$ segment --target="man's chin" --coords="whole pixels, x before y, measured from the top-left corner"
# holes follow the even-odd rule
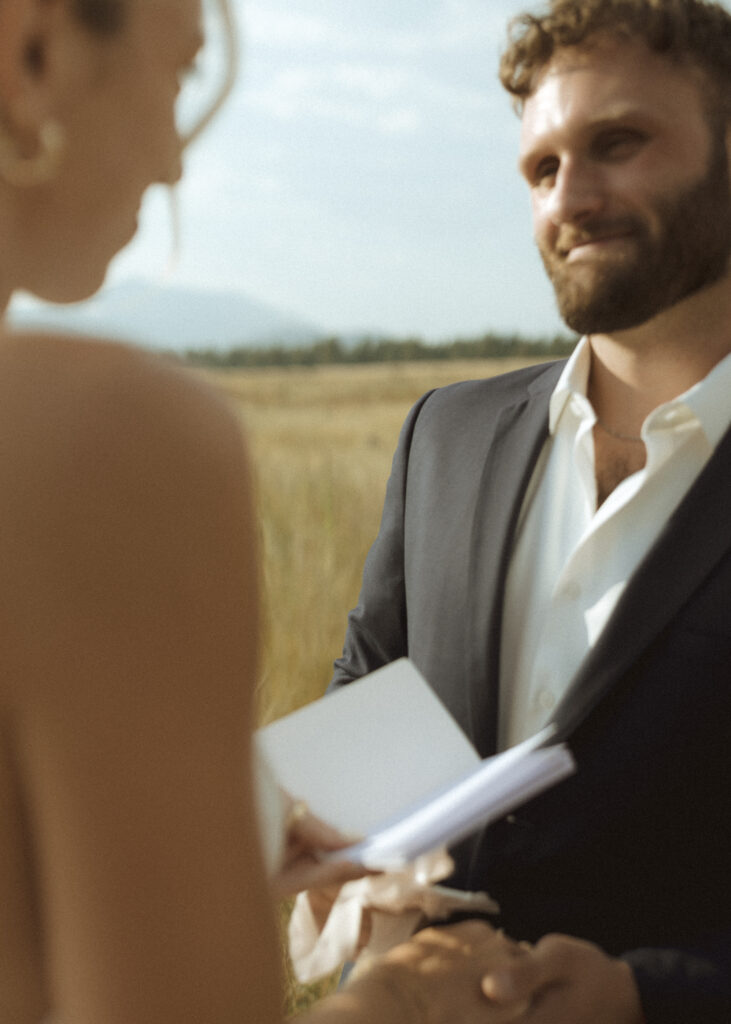
[[[622,308],[622,303],[613,303],[608,306],[599,307],[559,306],[559,313],[566,324],[571,330],[580,335],[603,334],[613,334],[642,326],[652,318],[652,312],[646,309],[632,309]]]
[[[619,275],[597,275],[592,267],[591,275],[572,273],[570,279],[553,281],[556,299],[560,315],[569,328],[579,334],[613,333],[638,327],[652,318],[657,309],[646,281],[644,286],[639,283],[639,269]]]

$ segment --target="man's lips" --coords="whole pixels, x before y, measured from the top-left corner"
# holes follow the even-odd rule
[[[559,238],[556,248],[558,255],[563,259],[569,260],[576,259],[596,252],[600,252],[625,242],[636,235],[636,228],[624,225],[597,231],[576,233]]]

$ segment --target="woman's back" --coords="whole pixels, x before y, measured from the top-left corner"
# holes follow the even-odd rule
[[[0,344],[0,657],[0,886],[4,923],[0,945],[0,1005],[3,1019],[34,1024],[49,1010],[76,1024],[218,1020],[274,1019],[278,1003],[276,965],[265,951],[274,949],[268,891],[263,879],[248,771],[256,649],[256,574],[248,473],[239,425],[226,405],[185,372],[125,347],[87,342],[22,338]]]

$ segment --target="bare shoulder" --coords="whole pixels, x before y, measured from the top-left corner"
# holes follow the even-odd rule
[[[96,643],[103,655],[102,636],[146,642],[146,623],[158,619],[158,636],[171,635],[186,620],[191,644],[198,633],[199,607],[204,604],[222,620],[228,604],[240,616],[254,616],[256,603],[253,511],[248,462],[241,427],[228,401],[194,375],[170,362],[121,345],[45,337],[9,337],[0,344],[0,522],[0,562],[4,568],[4,587],[0,589],[0,620],[6,635],[19,639],[17,658],[25,683],[32,677],[29,650],[46,664],[36,672],[39,687],[46,688],[49,666],[59,666],[68,636],[87,634],[82,649],[86,657]],[[77,671],[66,673],[69,684],[82,677]]]
[[[171,359],[112,342],[46,335],[6,335],[0,344],[0,440],[11,437],[18,444],[44,441],[54,449],[86,436],[87,443],[109,444],[123,430],[126,445],[157,439],[172,444],[178,436],[184,448],[192,432],[204,441],[210,432],[226,433],[236,425],[229,403],[201,380]]]
[[[10,725],[32,828],[33,866],[43,884],[42,920],[52,957],[56,987],[50,999],[60,1019],[192,1023],[203,1020],[268,1019],[276,1002],[275,939],[259,850],[250,771],[258,638],[255,532],[247,464],[238,420],[226,401],[188,372],[131,349],[63,339],[9,338],[0,345],[0,632],[0,707]]]
[[[193,373],[169,359],[119,344],[47,336],[7,337],[0,344],[0,502],[41,507],[49,520],[66,509],[70,515],[75,506],[83,517],[85,504],[106,496],[112,506],[119,500],[119,511],[137,506],[141,515],[146,504],[187,500],[185,492],[198,493],[198,501],[213,500],[225,485],[248,486],[248,466],[241,424],[229,401]]]

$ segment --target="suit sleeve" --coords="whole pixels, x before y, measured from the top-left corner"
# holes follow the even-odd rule
[[[408,627],[404,562],[406,489],[410,448],[419,415],[432,390],[421,398],[411,410],[402,428],[392,465],[378,535],[366,559],[358,605],[350,612],[342,656],[335,661],[335,670],[329,689],[334,689],[347,684],[401,657],[408,655]]]
[[[660,949],[650,948],[634,950],[621,957],[632,967],[639,990],[647,1024],[689,1024],[693,1021],[702,1021],[706,1024],[727,1024],[731,1017],[731,929],[708,940],[705,946],[692,949]]]

